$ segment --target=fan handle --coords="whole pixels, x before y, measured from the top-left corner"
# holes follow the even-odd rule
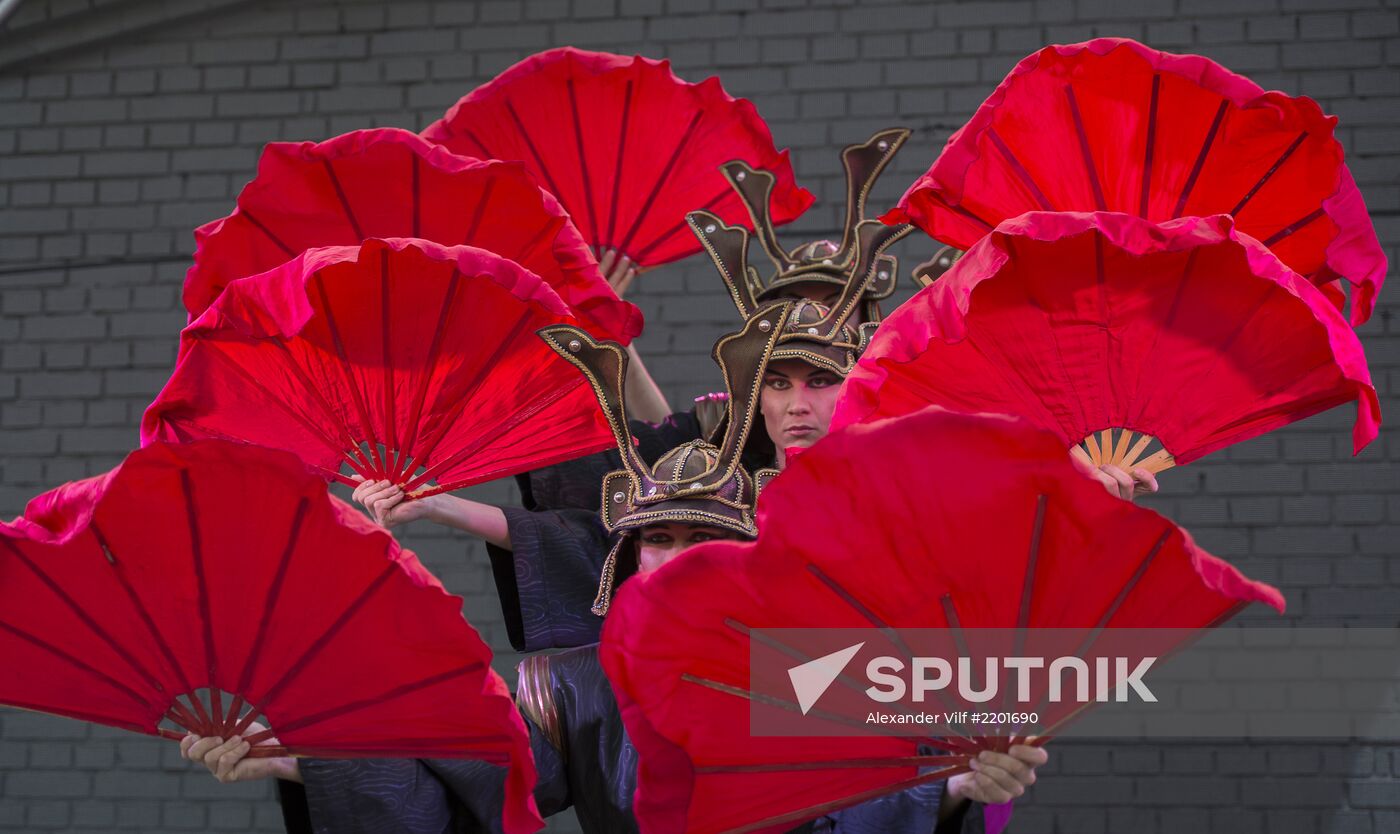
[[[1174,456],[1163,447],[1145,457],[1141,456],[1156,439],[1151,435],[1142,433],[1134,443],[1135,432],[1127,429],[1113,429],[1109,428],[1087,436],[1070,450],[1076,457],[1095,468],[1105,465],[1112,465],[1126,472],[1139,468],[1144,469],[1154,475],[1176,465]],[[1120,432],[1115,443],[1114,431]]]

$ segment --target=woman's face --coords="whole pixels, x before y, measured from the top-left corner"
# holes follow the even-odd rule
[[[638,544],[639,572],[648,572],[659,567],[694,545],[713,540],[736,538],[733,533],[722,528],[681,523],[665,523],[645,526],[641,529]]]
[[[786,359],[770,363],[765,370],[760,406],[768,434],[778,452],[780,465],[784,461],[783,450],[788,447],[810,447],[827,433],[842,379],[832,372],[796,359]]]

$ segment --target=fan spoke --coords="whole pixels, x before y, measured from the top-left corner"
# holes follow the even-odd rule
[[[418,438],[419,425],[428,387],[437,366],[449,316],[462,278],[460,271],[454,268],[445,292],[425,363],[421,369],[419,383],[415,394],[407,428],[408,434],[403,445],[402,454],[392,474],[392,480],[397,483],[402,480],[415,457],[414,448]]]
[[[209,686],[214,715],[222,716],[221,701],[219,697],[218,664],[210,596],[205,568],[201,534],[196,514],[191,475],[187,468],[180,468],[180,480],[185,506],[191,556],[196,584]]]
[[[496,178],[488,179],[480,195],[462,242],[466,245],[473,245],[476,236],[491,200],[496,183]]]
[[[597,241],[599,229],[591,180],[589,173],[584,145],[583,134],[575,87],[573,78],[567,78],[566,83],[566,91],[569,101],[573,124],[573,130],[578,156],[581,177],[584,189],[585,203],[589,225],[584,237]]]
[[[1064,90],[1078,139],[1087,177],[1091,184],[1097,210],[1102,211],[1107,211],[1105,198],[1093,158],[1089,141],[1072,85],[1066,84]]]
[[[1222,99],[1212,123],[1205,138],[1201,149],[1175,206],[1172,216],[1177,217],[1182,215],[1185,206],[1209,155],[1229,107],[1229,99]]]
[[[1146,133],[1143,168],[1141,182],[1139,216],[1146,219],[1148,214],[1151,179],[1154,158],[1159,98],[1161,79],[1160,73],[1154,73],[1152,79]]]
[[[71,654],[39,637],[1,620],[0,628],[64,661],[68,664],[99,679],[115,688],[144,708],[150,707],[148,698],[138,693],[121,681],[97,669]]]
[[[1028,171],[1010,148],[994,129],[988,127],[987,134],[997,149],[1008,162],[1012,170],[1022,182],[1032,193],[1043,211],[1054,211],[1053,206]]]
[[[652,188],[642,205],[649,206],[654,203],[661,189],[666,182],[705,113],[702,109],[694,115]],[[642,210],[637,216],[618,248],[628,255],[630,260],[637,261],[626,252],[631,245],[633,239],[648,214]]]
[[[358,611],[360,607],[380,589],[399,569],[398,563],[388,559],[388,564],[364,590],[361,594],[349,603],[339,617],[328,627],[326,631],[311,644],[296,661],[291,664],[279,679],[265,690],[261,699],[265,707],[273,704],[284,686],[301,674],[312,660],[327,646],[334,637]]]
[[[352,229],[356,242],[365,240],[366,236],[351,207],[345,191],[329,159],[322,159],[323,165],[332,186],[336,194],[340,204]]]
[[[126,594],[182,689],[189,690],[192,686],[182,666],[177,660],[173,651],[157,627],[147,607],[141,600],[125,574],[122,561],[117,557],[94,519],[90,524],[89,528],[115,578]]]
[[[279,728],[283,733],[298,730],[327,720],[370,707],[376,706],[407,694],[413,693],[485,668],[485,664],[477,661],[392,688],[385,692],[334,707],[282,723]]]
[[[1321,207],[1312,212],[1265,239],[1262,243],[1267,247],[1271,247],[1315,221],[1326,215],[1325,208]]]
[[[612,184],[612,198],[610,206],[607,234],[605,239],[609,247],[614,246],[619,197],[623,173],[630,114],[633,97],[634,82],[630,78],[625,85],[617,153]]]
[[[508,99],[503,99],[506,110],[515,124],[519,134],[536,163],[536,170],[542,175],[546,182],[550,193],[557,197],[562,193],[551,176],[549,170],[534,143],[530,133],[525,127],[514,106]]]
[[[380,444],[375,434],[354,368],[348,357],[330,301],[323,277],[323,273],[318,271],[314,275],[312,280],[317,290],[326,324],[332,340],[333,349],[338,359],[348,392],[357,414],[361,429],[368,444],[370,456],[373,461],[376,475],[386,474],[384,462],[380,457],[379,450]]]
[[[96,622],[89,612],[78,604],[62,585],[40,569],[39,565],[21,550],[17,543],[5,537],[0,537],[0,541],[24,564],[33,575],[64,603],[67,608],[97,637],[112,649],[134,671],[146,682],[158,691],[162,690],[158,677],[153,674]]]
[[[1291,156],[1308,136],[1307,131],[1301,131],[1290,145],[1261,177],[1257,183],[1252,187],[1228,213],[1232,215],[1238,215],[1245,206]]]
[[[426,466],[431,465],[432,456],[443,436],[465,408],[473,399],[489,373],[504,354],[511,349],[530,319],[530,312],[527,308],[497,345],[493,354],[481,363],[473,380],[466,388],[463,394],[439,423],[428,439],[424,443],[424,449],[414,462]],[[425,482],[426,479],[414,478],[402,486],[406,491],[410,491]]]
[[[254,662],[259,655],[270,628],[272,618],[278,604],[292,557],[298,544],[304,520],[309,509],[309,499],[304,496],[299,500],[293,515],[285,546],[278,562],[278,567],[264,597],[258,628],[246,658],[244,667],[238,678],[237,689],[239,693],[246,691],[251,683]]]
[[[244,217],[249,221],[251,225],[263,234],[289,258],[295,258],[300,252],[286,244],[263,223],[250,212],[246,206],[240,206],[239,209]]]

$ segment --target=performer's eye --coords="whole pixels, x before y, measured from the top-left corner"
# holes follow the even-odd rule
[[[771,376],[765,378],[764,382],[765,386],[777,390],[786,390],[791,387],[790,381],[783,377]]]
[[[826,373],[821,373],[809,377],[807,381],[808,386],[814,388],[823,388],[841,384],[840,381],[834,374]]]
[[[643,536],[643,542],[650,545],[664,545],[672,543],[674,539],[669,533],[659,532],[647,534]]]

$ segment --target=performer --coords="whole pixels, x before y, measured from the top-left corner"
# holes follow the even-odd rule
[[[734,161],[723,168],[748,210],[757,239],[776,271],[764,281],[748,261],[749,233],[744,228],[725,224],[718,216],[704,211],[692,212],[687,218],[719,272],[740,315],[747,316],[761,304],[781,297],[806,300],[766,369],[761,410],[763,430],[752,433],[745,460],[762,461],[754,471],[760,487],[786,465],[787,448],[808,448],[826,435],[840,386],[882,318],[879,302],[893,293],[898,267],[896,258],[884,250],[913,230],[909,225],[889,226],[865,215],[868,196],[880,174],[909,137],[910,131],[896,128],[879,131],[864,143],[847,147],[841,151],[848,192],[841,243],[817,240],[788,251],[779,244],[770,206],[774,175]],[[1158,491],[1156,478],[1144,468],[1128,473],[1111,466],[1081,468],[1113,494],[1125,499]],[[956,261],[956,252],[946,248],[915,269],[915,280],[927,285]]]
[[[715,353],[731,385],[730,419],[719,447],[698,440],[681,445],[650,467],[637,456],[628,433],[621,389],[628,359],[619,345],[594,342],[585,332],[571,327],[552,327],[542,335],[587,374],[613,427],[625,466],[604,481],[603,523],[621,534],[597,590],[596,609],[606,611],[616,586],[636,572],[654,570],[702,540],[755,537],[752,480],[739,464],[739,452],[753,421],[759,369],[769,358],[782,332],[788,307],[776,305],[752,317],[743,331],[720,341]],[[222,782],[279,776],[288,831],[343,832],[374,831],[498,831],[504,769],[480,762],[437,760],[377,760],[249,759],[246,741],[187,738],[181,743],[184,757],[203,762]],[[616,701],[592,645],[553,655],[531,657],[521,664],[517,700],[529,726],[538,776],[535,799],[545,817],[573,806],[585,831],[612,834],[638,830],[630,809],[636,785],[636,752],[626,735]],[[977,772],[935,783],[836,812],[794,830],[805,832],[940,832],[981,830],[979,803],[1002,801],[1021,794],[1046,756],[1042,749],[1018,746],[1008,755],[987,753]]]

